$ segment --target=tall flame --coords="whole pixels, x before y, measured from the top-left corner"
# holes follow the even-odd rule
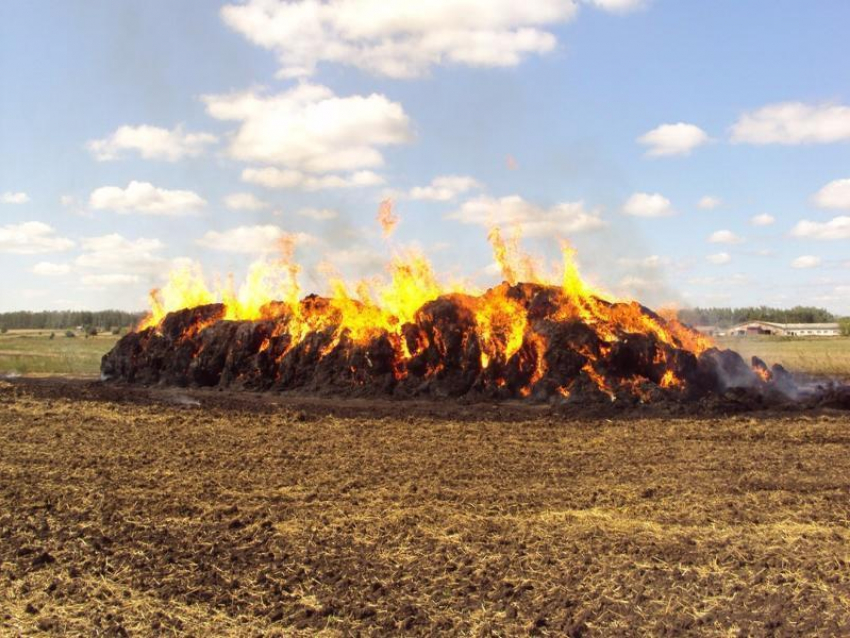
[[[500,268],[504,280],[510,284],[514,284],[520,281],[533,283],[540,281],[537,273],[538,267],[533,258],[521,250],[520,245],[521,236],[519,228],[515,228],[514,234],[510,240],[503,239],[500,228],[494,226],[488,234],[488,240],[491,244],[496,262]]]

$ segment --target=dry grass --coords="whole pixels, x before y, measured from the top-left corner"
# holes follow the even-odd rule
[[[718,339],[718,345],[737,351],[747,359],[754,355],[760,357],[770,364],[779,363],[794,372],[818,376],[831,377],[839,379],[850,380],[850,337],[811,337],[807,338],[761,337],[727,337]]]
[[[222,408],[200,393],[201,408],[40,397],[19,385],[3,384],[0,395],[0,634],[46,632],[75,635],[312,635],[387,634],[518,635],[850,635],[850,499],[850,420],[843,416],[801,416],[761,420],[748,417],[710,420],[560,421],[547,416],[522,422],[460,422],[428,416],[396,417],[381,407],[372,418],[345,418],[278,408],[270,413]]]

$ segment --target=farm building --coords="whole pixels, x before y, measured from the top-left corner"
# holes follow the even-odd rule
[[[756,320],[742,323],[731,327],[725,332],[731,336],[751,336],[764,335],[787,336],[839,336],[841,331],[838,323],[776,323]]]

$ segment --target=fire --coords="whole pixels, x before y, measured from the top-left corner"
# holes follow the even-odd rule
[[[665,371],[659,384],[663,388],[667,388],[680,387],[682,383],[675,375],[672,369],[669,369]]]
[[[329,297],[303,297],[298,278],[301,270],[295,258],[296,238],[284,237],[275,258],[264,258],[251,265],[244,282],[237,287],[230,278],[209,288],[198,265],[173,270],[164,288],[151,292],[151,311],[139,329],[156,329],[170,312],[221,302],[223,310],[209,321],[271,321],[274,328],[253,346],[279,362],[312,335],[323,334],[318,358],[329,357],[340,348],[366,347],[365,366],[374,365],[367,350],[379,341],[392,351],[392,370],[396,380],[404,380],[413,365],[418,374],[437,376],[447,373],[445,357],[451,348],[476,351],[476,367],[496,389],[511,387],[521,396],[529,396],[539,384],[549,384],[551,333],[557,326],[584,325],[595,335],[595,345],[575,345],[572,350],[581,357],[580,372],[613,401],[624,392],[646,401],[649,376],[656,380],[655,386],[668,391],[684,391],[688,385],[669,366],[665,349],[682,350],[698,355],[711,346],[709,341],[672,318],[666,320],[633,301],[618,301],[589,285],[580,275],[574,247],[564,244],[560,285],[547,284],[540,263],[522,251],[518,232],[506,239],[496,227],[487,235],[505,283],[477,296],[467,285],[447,285],[438,278],[426,256],[417,251],[396,252],[388,262],[385,277],[348,284],[341,276],[328,274]],[[657,368],[620,377],[607,374],[605,361],[630,334],[650,337],[656,352],[644,365]],[[450,299],[463,332],[451,335],[429,320],[428,307],[442,299]],[[399,222],[390,200],[383,201],[377,216],[387,237]],[[574,392],[574,381],[552,385],[549,391],[569,398]],[[353,383],[363,384],[362,372],[356,365],[346,365]],[[441,352],[439,361],[418,356],[427,351]],[[535,311],[530,307],[534,298],[546,299]],[[208,328],[208,322],[194,332]]]
[[[497,227],[493,227],[488,234],[488,240],[493,248],[494,258],[500,269],[504,280],[513,285],[521,281],[533,283],[540,281],[537,274],[538,266],[532,257],[524,253],[519,247],[521,236],[518,228],[509,242],[502,239],[501,230]]]
[[[506,361],[515,355],[522,346],[526,334],[527,324],[527,318],[524,308],[517,302],[500,294],[495,294],[489,297],[485,296],[481,298],[479,305],[474,309],[478,332],[482,347],[481,358],[482,368],[486,369],[494,358],[499,357]]]
[[[171,272],[167,283],[163,288],[152,290],[149,296],[151,311],[141,324],[139,329],[144,329],[157,326],[167,314],[181,309],[201,306],[215,302],[216,297],[206,286],[200,267],[196,265],[180,267]]]
[[[384,237],[387,238],[393,233],[400,220],[399,216],[394,213],[394,204],[392,199],[385,199],[380,203],[377,218],[383,230]]]

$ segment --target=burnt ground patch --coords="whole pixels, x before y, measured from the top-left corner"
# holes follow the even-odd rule
[[[630,418],[580,417],[543,407],[392,402],[334,402],[242,393],[166,391],[56,380],[0,383],[0,633],[95,635],[348,635],[424,634],[501,635],[847,635],[850,631],[850,416],[820,412],[693,416],[631,414]]]

